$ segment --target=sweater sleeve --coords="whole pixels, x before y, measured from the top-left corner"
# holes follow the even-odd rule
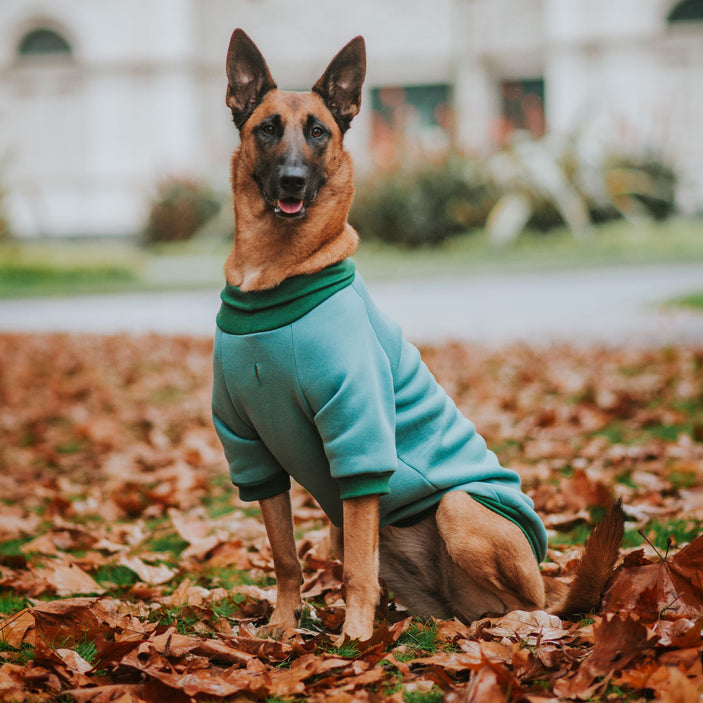
[[[341,499],[366,495],[389,493],[389,479],[398,465],[395,437],[395,411],[391,363],[377,337],[363,303],[351,287],[318,306],[314,313],[294,325],[294,347],[300,390],[309,407],[323,444],[332,477],[338,482]]]
[[[245,501],[262,500],[286,491],[290,489],[290,477],[260,439],[254,430],[245,423],[239,415],[230,397],[223,371],[223,361],[218,342],[219,332],[215,341],[213,368],[212,418],[215,429],[222,444],[229,467],[229,471],[232,482],[238,487],[240,498]]]

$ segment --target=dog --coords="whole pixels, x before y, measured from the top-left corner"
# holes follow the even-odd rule
[[[542,578],[538,564],[547,551],[546,532],[515,472],[502,467],[469,420],[463,417],[421,360],[418,350],[402,338],[399,327],[376,309],[350,259],[358,247],[358,236],[347,220],[354,192],[352,162],[342,140],[359,109],[366,66],[364,38],[354,38],[334,58],[309,93],[279,91],[260,51],[241,29],[234,30],[228,47],[226,101],[241,139],[230,164],[235,223],[234,243],[224,266],[226,281],[214,344],[213,419],[241,499],[259,501],[273,557],[279,596],[265,633],[297,626],[300,616],[302,571],[296,550],[289,492],[291,477],[310,491],[330,519],[333,550],[343,563],[346,611],[341,637],[363,641],[372,638],[380,578],[412,614],[472,621],[488,613],[499,614],[514,609],[588,610],[596,605],[616,558],[622,533],[622,514],[616,506],[593,532],[571,590]]]

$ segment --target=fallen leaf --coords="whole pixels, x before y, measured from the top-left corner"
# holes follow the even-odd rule
[[[606,595],[604,606],[606,610],[617,612],[625,612],[637,610],[638,614],[649,622],[654,622],[661,618],[669,619],[678,618],[697,618],[703,608],[703,534],[674,555],[655,563],[621,569]]]
[[[126,567],[135,572],[140,579],[146,584],[157,585],[166,583],[172,579],[176,572],[172,569],[163,564],[156,566],[152,566],[145,563],[138,557],[128,557],[124,555],[119,558],[118,564]]]

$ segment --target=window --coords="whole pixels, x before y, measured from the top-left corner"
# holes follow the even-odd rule
[[[500,83],[500,100],[501,114],[495,129],[494,140],[501,144],[508,142],[513,131],[518,130],[525,131],[536,137],[544,136],[545,130],[544,97],[545,91],[544,81],[541,77],[536,79],[505,80]]]
[[[412,151],[417,156],[439,153],[447,150],[450,141],[452,120],[451,97],[450,85],[445,84],[432,84],[409,86],[390,86],[371,89],[372,125],[372,152],[377,163],[392,168],[398,160]]]
[[[67,40],[57,32],[47,28],[37,28],[25,34],[18,46],[17,52],[20,57],[55,55],[70,56],[72,52],[71,47]]]
[[[669,14],[667,19],[669,23],[688,22],[703,22],[703,0],[684,0],[675,5]]]

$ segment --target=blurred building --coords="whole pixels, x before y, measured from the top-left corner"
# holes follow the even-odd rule
[[[281,89],[309,89],[341,45],[360,32],[367,39],[368,68],[364,109],[346,138],[360,170],[393,165],[409,147],[431,152],[451,147],[482,153],[504,142],[515,128],[534,133],[587,131],[607,147],[655,150],[672,161],[681,175],[679,203],[686,210],[703,210],[703,89],[703,0],[433,0],[370,0],[314,2],[306,0],[3,0],[0,4],[0,183],[8,192],[8,207],[14,231],[21,236],[122,235],[139,231],[158,180],[172,175],[204,178],[223,191],[227,189],[229,156],[238,139],[224,103],[224,58],[231,29],[242,26],[262,50]]]

